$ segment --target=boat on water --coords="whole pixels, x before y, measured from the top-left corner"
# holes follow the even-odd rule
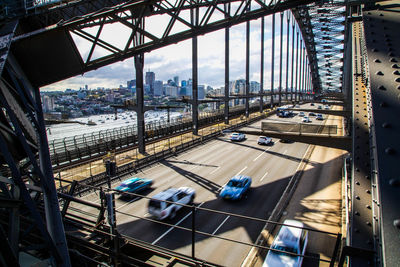
[[[88,120],[87,125],[92,126],[97,125],[94,121],[90,120]]]

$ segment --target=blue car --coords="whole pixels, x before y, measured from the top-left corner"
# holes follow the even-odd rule
[[[233,177],[229,180],[229,181],[222,189],[219,195],[221,198],[235,200],[241,199],[249,189],[251,185],[252,180],[251,177],[242,175],[237,175]]]
[[[124,181],[118,186],[115,189],[120,191],[124,197],[124,195],[128,196],[128,194],[123,194],[126,193],[136,193],[151,187],[152,183],[153,183],[151,179],[133,177]]]

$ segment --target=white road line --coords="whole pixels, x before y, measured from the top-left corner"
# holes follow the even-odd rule
[[[136,196],[132,198],[133,199],[128,202],[124,204],[117,208],[116,209],[117,211],[126,206],[127,205],[131,204],[132,202],[137,200],[141,197]]]
[[[211,174],[217,171],[220,167],[221,166],[218,167],[211,172],[209,173]]]
[[[265,154],[265,152],[270,150],[271,148],[270,146],[269,148],[265,150],[261,153],[254,159],[253,158],[253,162],[257,160],[257,159],[263,155],[264,152]]]
[[[156,244],[156,243],[169,233],[171,231],[176,227],[171,226],[173,227],[171,227],[164,233],[158,238],[154,241],[153,240],[152,245]],[[192,214],[192,211],[190,212],[184,217],[173,226],[175,226],[179,225],[182,222],[188,217]],[[199,207],[203,204],[205,203],[203,202],[201,203],[200,203],[198,207]]]
[[[283,153],[284,156],[287,152],[287,148]]]
[[[260,180],[260,183],[268,174],[268,172],[266,172]]]
[[[240,174],[240,173],[246,169],[247,169],[247,166],[245,166],[242,170],[238,172],[235,176]]]
[[[230,215],[228,216],[224,219],[224,220],[216,229],[212,234],[213,235],[220,229],[225,222],[229,219]]]

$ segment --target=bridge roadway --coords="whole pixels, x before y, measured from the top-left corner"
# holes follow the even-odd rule
[[[257,136],[248,136],[245,141],[232,143],[226,136],[214,140],[176,156],[164,160],[139,172],[135,176],[153,179],[154,183],[151,189],[143,193],[145,197],[150,197],[170,187],[176,187],[187,186],[195,188],[196,192],[195,204],[199,207],[263,219],[267,219],[279,200],[290,179],[296,172],[310,145],[299,143],[282,143],[274,138],[274,146],[261,146],[257,144]],[[123,199],[116,197],[117,227],[120,234],[161,246],[191,256],[191,232],[180,229],[175,229],[145,219],[150,217],[147,211],[148,199],[144,198]],[[241,242],[254,243],[265,225],[263,222],[239,218],[232,215],[214,213],[199,209],[196,213],[196,231],[200,231]],[[249,246],[207,236],[196,233],[195,256],[213,263],[225,266],[239,266],[246,257],[251,247]],[[220,189],[230,178],[237,174],[250,175],[253,180],[251,191],[245,199],[235,202],[221,200],[217,196]],[[191,212],[188,208],[183,208],[174,219],[166,222],[190,229],[192,225]],[[83,207],[78,204],[71,204],[75,209],[68,212],[91,212],[88,207]],[[287,120],[300,122],[301,118],[297,115],[291,118],[282,119],[275,116],[269,118],[276,120]],[[98,194],[90,194],[82,198],[95,202],[99,201]],[[261,122],[256,122],[248,127],[256,128],[261,126]],[[318,248],[313,246],[312,254],[319,254]],[[313,123],[326,123],[317,121],[313,118]],[[333,248],[334,243],[327,245]]]

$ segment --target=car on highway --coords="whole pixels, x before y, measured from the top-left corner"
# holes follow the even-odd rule
[[[301,111],[301,113],[300,111],[298,116],[303,117],[305,116],[305,113]]]
[[[233,141],[241,141],[245,140],[246,137],[245,134],[241,133],[232,133],[230,137],[230,140]]]
[[[273,142],[272,138],[264,136],[259,136],[258,140],[257,141],[258,144],[261,145],[272,145],[273,143]]]
[[[324,119],[322,114],[317,114],[316,116],[316,120],[323,120]]]
[[[189,187],[181,187],[179,188],[170,188],[157,194],[150,199],[148,206],[148,210],[149,214],[159,220],[163,220],[167,218],[172,219],[176,216],[177,211],[184,207],[180,204],[187,205],[192,205],[195,197],[195,190]]]
[[[269,267],[282,266],[293,267],[295,266],[300,267],[303,261],[303,257],[294,255],[292,254],[303,255],[305,255],[305,253],[308,241],[308,231],[303,229],[304,225],[301,221],[291,220],[286,219],[283,223],[277,235],[273,241],[271,247],[274,250],[269,250],[263,264],[263,267]],[[293,253],[289,254],[286,252]]]
[[[305,116],[304,118],[303,116],[302,122],[309,123],[311,122],[311,119],[309,117]]]
[[[312,112],[309,112],[308,116],[310,117],[311,116],[316,116],[316,113]]]
[[[317,109],[318,107],[318,109],[322,109],[322,105],[318,105]]]
[[[329,110],[330,108],[330,106],[329,105],[325,105],[324,108],[325,110]]]
[[[314,103],[310,103],[310,106],[315,106],[315,104]]]
[[[113,189],[118,190],[121,194],[121,196],[129,196],[129,193],[136,193],[142,191],[151,187],[153,183],[154,182],[150,179],[134,177],[133,177],[124,181],[116,187]]]
[[[228,183],[223,186],[219,194],[220,197],[224,199],[237,200],[242,199],[246,193],[247,193],[250,188],[252,181],[251,177],[243,175],[236,175],[231,178],[228,182]]]

